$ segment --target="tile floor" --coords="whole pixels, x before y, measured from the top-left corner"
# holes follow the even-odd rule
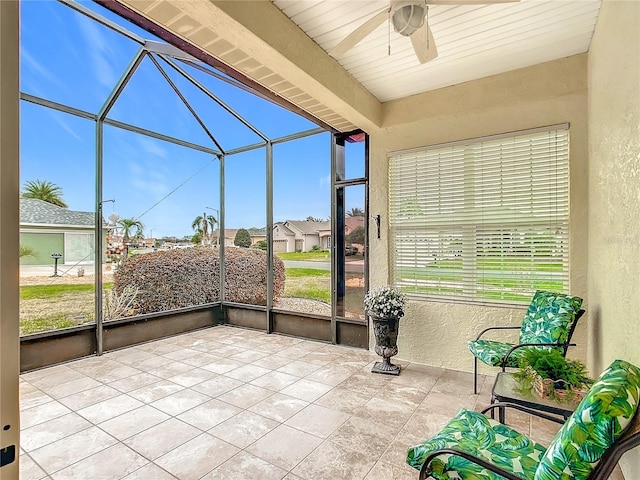
[[[417,472],[404,464],[406,448],[436,433],[461,407],[480,409],[488,404],[492,379],[482,378],[480,395],[473,395],[471,374],[401,362],[404,371],[397,377],[369,373],[376,356],[371,352],[230,327],[219,326],[64,364],[21,375],[21,479],[144,480],[283,479],[287,480],[310,479],[417,479]],[[520,414],[509,414],[509,423],[542,443],[548,443],[557,428],[552,424]]]

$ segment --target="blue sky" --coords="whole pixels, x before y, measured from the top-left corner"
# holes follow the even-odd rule
[[[103,200],[115,199],[115,203],[104,203],[104,217],[116,212],[122,218],[138,218],[145,226],[145,233],[156,237],[192,234],[191,223],[198,214],[216,215],[220,208],[220,163],[215,156],[110,126],[104,126]],[[21,1],[21,91],[92,113],[97,113],[138,49],[138,44],[55,1]],[[22,101],[21,106],[21,184],[36,179],[52,181],[63,189],[63,196],[70,209],[88,211],[95,210],[95,122]],[[274,221],[305,219],[309,215],[326,219],[330,214],[330,134],[324,133],[274,147]],[[107,117],[212,148],[216,147],[149,59],[145,59]],[[227,228],[261,227],[266,224],[265,149],[225,157],[225,219]],[[181,63],[183,68],[268,137],[273,138],[317,127],[307,120]],[[167,66],[163,65],[220,144],[227,150],[259,142],[260,138]],[[347,176],[363,176],[363,144],[347,147]],[[147,39],[154,37],[94,4],[82,2],[86,6]],[[364,188],[358,185],[347,190],[347,208],[364,206]]]

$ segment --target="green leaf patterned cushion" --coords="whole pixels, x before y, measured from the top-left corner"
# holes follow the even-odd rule
[[[555,292],[537,291],[534,295],[524,318],[521,330],[519,343],[563,343],[567,341],[570,328],[582,304],[582,299],[578,297],[573,297]]]
[[[587,478],[608,447],[616,441],[628,425],[637,409],[640,392],[640,369],[623,360],[616,360],[600,376],[560,430],[549,447],[535,473],[535,480],[583,480]]]
[[[473,454],[526,479],[532,480],[538,464],[546,449],[509,427],[490,419],[478,412],[462,409],[434,438],[419,445],[409,448],[406,463],[419,470],[427,456],[437,450],[444,448],[455,448]],[[444,454],[433,460],[429,468],[429,475],[438,480],[467,479],[480,480],[505,480],[503,477],[467,460],[455,455]]]
[[[503,358],[514,345],[512,344],[489,340],[473,340],[468,342],[468,347],[475,357],[476,357],[487,365],[496,366],[500,366]],[[512,367],[517,367],[519,358],[528,348],[519,348],[512,353],[509,357],[507,366]]]

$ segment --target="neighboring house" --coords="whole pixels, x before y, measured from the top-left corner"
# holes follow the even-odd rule
[[[38,199],[20,198],[20,245],[31,249],[33,254],[22,257],[19,262],[24,265],[46,265],[54,263],[51,254],[56,253],[62,254],[58,264],[94,263],[95,254],[94,228],[95,216],[94,212],[86,212],[69,210]],[[103,223],[103,239],[106,239],[107,225]]]
[[[310,251],[314,245],[326,251],[331,248],[331,221],[322,222],[286,220],[288,221],[275,223],[273,229],[273,244],[274,252]]]
[[[365,226],[365,216],[352,216],[345,218],[345,228],[344,226],[345,240],[356,228]],[[346,244],[356,248],[360,254],[364,252],[364,244],[349,242],[347,240]]]
[[[254,244],[260,241],[266,240],[266,228],[251,227],[251,228],[246,229],[249,233],[253,244]],[[239,229],[224,229],[224,235],[225,247],[234,246],[235,237]],[[213,233],[213,245],[217,244],[220,233],[220,231],[216,229]]]

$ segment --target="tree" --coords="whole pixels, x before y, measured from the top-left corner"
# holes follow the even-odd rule
[[[252,242],[251,236],[247,230],[243,228],[238,230],[234,239],[234,245],[240,247],[247,248],[251,246]]]
[[[204,245],[211,244],[211,237],[213,233],[217,220],[214,216],[203,213],[203,216],[198,215],[192,223],[192,227],[196,233],[196,234],[200,234],[201,244]]]
[[[121,218],[117,223],[123,231],[123,243],[127,244],[132,236],[137,238],[141,236],[144,229],[144,225],[140,221],[133,218]]]
[[[27,181],[23,187],[22,198],[28,198],[37,199],[65,208],[69,207],[64,201],[62,197],[62,188],[52,182],[46,181],[36,180],[34,181]]]
[[[346,215],[349,217],[361,217],[365,216],[364,213],[364,211],[358,207],[354,207],[350,209],[352,210],[346,212]]]
[[[363,226],[358,226],[346,237],[347,243],[364,245],[365,241],[365,230]]]
[[[312,216],[308,216],[305,220],[305,221],[314,222],[323,222],[324,220],[320,218],[317,218]]]

